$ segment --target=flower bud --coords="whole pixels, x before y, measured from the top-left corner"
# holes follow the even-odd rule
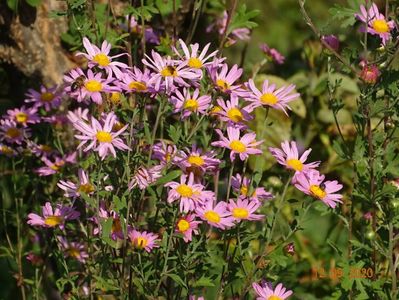
[[[340,45],[339,40],[335,35],[329,35],[325,36],[322,36],[322,41],[325,43],[335,51],[338,52],[339,50]]]
[[[373,65],[369,66],[365,65],[367,66],[364,66],[361,72],[360,76],[365,82],[370,84],[374,84],[377,82],[380,75],[380,72],[377,66]]]
[[[294,243],[290,242],[292,243],[288,243],[284,248],[284,251],[285,253],[291,255],[292,257],[295,253],[295,247]]]

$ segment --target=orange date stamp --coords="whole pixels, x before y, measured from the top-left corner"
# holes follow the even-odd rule
[[[311,280],[324,279],[339,280],[340,278],[348,276],[351,279],[372,279],[375,277],[374,270],[370,267],[365,267],[361,268],[357,267],[350,267],[345,274],[345,270],[342,268],[338,268],[334,267],[329,269],[329,270],[323,267],[312,267],[311,272]]]

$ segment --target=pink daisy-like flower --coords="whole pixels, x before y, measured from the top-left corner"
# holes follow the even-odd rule
[[[202,73],[200,70],[192,69],[187,67],[187,62],[182,62],[173,60],[169,57],[164,58],[158,53],[153,50],[150,57],[146,54],[146,58],[142,60],[143,64],[154,70],[155,73],[150,80],[149,83],[154,85],[156,91],[160,90],[162,86],[165,86],[166,92],[171,92],[174,88],[174,84],[187,87],[190,85],[185,82],[188,80],[192,83],[197,82],[200,78]]]
[[[236,202],[234,200],[230,199],[229,203],[227,206],[228,210],[229,210],[236,221],[239,222],[242,220],[247,220],[254,221],[263,219],[265,217],[262,215],[258,215],[254,213],[260,206],[261,202],[257,201],[253,201],[246,199],[242,199],[238,198]]]
[[[60,245],[66,256],[73,258],[77,260],[82,263],[85,263],[86,260],[89,256],[85,249],[85,247],[82,243],[76,242],[71,242],[67,241],[64,237],[58,236],[57,239],[59,241]]]
[[[47,176],[55,174],[60,172],[61,168],[67,163],[71,163],[72,164],[76,163],[76,157],[77,153],[73,151],[73,153],[65,155],[62,157],[57,156],[51,160],[45,156],[41,159],[44,163],[46,165],[35,170],[35,172],[39,174],[39,176]]]
[[[385,45],[387,41],[391,39],[391,30],[395,28],[395,23],[393,20],[387,21],[384,15],[380,13],[376,4],[372,3],[371,7],[367,10],[367,8],[363,5],[360,6],[360,14],[355,14],[356,18],[367,25],[365,29],[364,26],[361,30],[369,33],[373,35],[378,35],[381,39],[383,45]]]
[[[191,53],[189,49],[182,39],[179,39],[179,43],[184,54],[184,56],[181,56],[179,52],[175,49],[176,54],[183,60],[187,63],[188,67],[195,69],[200,69],[212,63],[213,62],[206,62],[211,58],[213,57],[217,54],[218,50],[215,51],[207,55],[210,45],[210,43],[207,44],[199,54],[198,55],[199,45],[198,43],[192,44],[190,45],[191,51]]]
[[[21,145],[25,138],[29,138],[31,136],[30,129],[28,128],[19,128],[15,122],[11,120],[7,119],[3,120],[0,120],[0,141],[3,140],[9,143],[14,143],[20,145]]]
[[[93,185],[90,183],[89,178],[83,169],[79,169],[78,172],[79,183],[78,184],[71,182],[73,181],[68,181],[60,180],[57,184],[57,186],[65,192],[64,195],[66,197],[76,198],[79,197],[82,192],[88,195],[89,195],[93,194],[95,189]]]
[[[251,78],[248,82],[248,86],[252,93],[247,100],[251,101],[253,103],[253,107],[266,106],[282,110],[288,115],[286,109],[292,110],[291,109],[288,104],[288,103],[294,100],[301,95],[297,93],[292,94],[291,92],[295,89],[295,85],[284,86],[278,89],[277,89],[275,84],[269,85],[269,81],[267,80],[264,81],[262,87],[262,92],[259,91],[255,85],[254,81]]]
[[[38,157],[48,157],[56,154],[57,153],[55,149],[54,150],[51,146],[44,144],[37,144],[31,141],[28,141],[28,148],[31,150],[32,154],[36,155]]]
[[[79,145],[78,149],[85,145],[86,143],[90,142],[89,144],[83,151],[88,152],[91,148],[98,152],[102,160],[107,156],[109,152],[116,158],[116,152],[114,147],[120,150],[131,150],[118,136],[124,132],[129,125],[126,125],[116,132],[113,131],[113,128],[117,121],[116,115],[112,112],[111,112],[106,115],[105,120],[102,125],[98,120],[91,116],[91,126],[82,120],[79,120],[72,124],[76,129],[82,133],[82,135],[75,135],[76,138],[82,141]]]
[[[282,149],[269,147],[269,150],[274,157],[276,158],[278,163],[284,166],[288,169],[294,170],[297,174],[300,172],[306,172],[310,170],[318,167],[321,161],[318,161],[306,164],[305,163],[309,155],[312,150],[311,148],[307,150],[302,154],[300,158],[299,157],[297,145],[295,141],[285,141],[280,144]]]
[[[301,173],[296,176],[295,187],[304,193],[322,201],[328,206],[332,208],[336,207],[337,203],[342,203],[342,195],[336,193],[344,187],[335,180],[333,181],[324,181],[325,176],[320,174],[317,170],[311,170],[305,173]]]
[[[89,121],[89,116],[90,118],[89,111],[87,108],[81,109],[83,108],[79,107],[72,112],[73,111],[68,111],[67,116],[67,118],[72,124],[75,123],[80,120]]]
[[[287,290],[281,283],[277,284],[276,288],[274,290],[273,287],[270,283],[266,283],[261,285],[257,283],[253,283],[252,286],[254,289],[258,297],[255,299],[260,300],[284,300],[286,299],[294,293],[290,290]]]
[[[64,228],[64,222],[68,220],[73,220],[79,218],[80,214],[79,212],[74,210],[74,208],[62,206],[61,204],[57,204],[56,208],[54,212],[50,202],[46,202],[42,209],[42,217],[34,213],[30,213],[28,216],[29,219],[26,223],[32,226],[37,226],[51,228],[58,227],[63,230]]]
[[[83,44],[88,54],[80,52],[75,55],[79,56],[83,56],[90,60],[88,64],[89,68],[97,67],[106,71],[110,77],[114,73],[117,78],[121,78],[123,70],[130,68],[124,63],[118,62],[112,60],[118,57],[129,54],[124,53],[113,56],[109,55],[111,48],[111,44],[106,41],[103,42],[100,49],[95,45],[90,43],[90,42],[85,36],[83,39]]]
[[[205,114],[210,105],[211,101],[211,96],[205,95],[199,96],[200,90],[196,88],[191,96],[189,89],[184,88],[183,94],[178,90],[176,90],[174,95],[170,99],[174,106],[174,113],[182,111],[182,117],[185,118],[189,117],[192,113],[201,114]]]
[[[70,96],[74,98],[79,102],[85,102],[88,96],[93,102],[98,104],[102,104],[102,93],[111,93],[117,89],[114,87],[110,86],[110,84],[113,80],[111,76],[106,79],[102,79],[102,73],[98,73],[94,74],[90,68],[87,72],[87,77],[80,68],[72,70],[69,74],[64,76],[64,80],[68,85],[65,90]],[[81,82],[78,85],[77,82]]]
[[[183,238],[186,243],[190,242],[192,240],[192,236],[193,232],[196,236],[199,233],[198,226],[201,222],[202,221],[195,221],[195,216],[191,214],[189,214],[183,217],[182,217],[177,221],[176,226],[176,232],[183,234]]]
[[[156,159],[160,161],[161,164],[167,164],[170,162],[174,163],[176,160],[177,149],[175,145],[171,145],[164,142],[165,141],[160,141],[153,146],[152,159]]]
[[[8,146],[1,143],[0,144],[0,154],[5,155],[9,157],[11,157],[17,155],[18,152],[12,148]]]
[[[196,176],[201,176],[206,172],[214,172],[218,167],[220,163],[220,160],[213,157],[217,154],[212,151],[207,152],[203,152],[203,150],[199,148],[195,145],[193,145],[191,151],[186,147],[187,154],[180,150],[177,160],[177,165],[186,173],[192,172]]]
[[[134,66],[132,73],[131,71],[125,72],[124,73],[121,78],[122,84],[121,86],[123,90],[128,91],[126,92],[141,93],[155,92],[154,88],[148,85],[152,77],[152,74],[151,74],[149,69],[145,69],[144,72],[142,71],[138,68]]]
[[[238,193],[240,198],[243,199],[247,198],[253,201],[259,201],[271,199],[273,198],[273,195],[269,192],[268,192],[262,187],[255,188],[252,193],[252,195],[249,194],[250,186],[250,181],[247,177],[243,177],[238,173],[237,172],[236,176],[232,176],[231,185],[234,191]]]
[[[57,86],[52,87],[50,88],[46,88],[43,84],[40,88],[40,92],[36,91],[33,89],[29,89],[25,96],[26,96],[25,103],[33,103],[33,107],[37,108],[42,107],[44,107],[45,111],[51,111],[49,110],[57,108],[60,106],[62,99],[61,101],[61,96],[62,96],[61,92],[57,91]]]
[[[192,211],[201,204],[201,205],[206,202],[214,200],[214,193],[211,191],[204,191],[205,187],[201,184],[194,184],[194,174],[190,172],[189,176],[183,174],[180,179],[180,183],[176,182],[170,182],[165,184],[165,187],[169,187],[171,188],[168,193],[168,197],[167,202],[171,203],[179,199],[180,201],[180,212],[187,212]]]
[[[219,228],[223,230],[234,226],[234,218],[231,213],[227,208],[227,203],[222,201],[217,203],[215,207],[213,201],[208,201],[204,205],[196,207],[196,213],[198,217],[205,221],[210,225]]]
[[[133,247],[140,250],[143,249],[149,253],[154,248],[160,247],[157,243],[158,239],[158,235],[156,234],[145,231],[141,232],[140,232],[133,229],[129,231],[128,236],[130,240]]]
[[[221,70],[213,69],[210,75],[211,78],[214,83],[216,88],[222,92],[229,94],[234,93],[238,95],[238,96],[242,95],[244,91],[240,85],[233,85],[241,76],[243,72],[243,69],[238,67],[238,65],[234,65],[229,72],[227,64],[223,64]]]
[[[217,141],[211,143],[212,146],[223,147],[231,150],[230,155],[231,162],[235,159],[235,155],[238,154],[241,160],[245,160],[250,154],[262,154],[261,150],[256,148],[264,141],[256,141],[256,133],[247,133],[242,137],[240,137],[240,129],[232,127],[227,127],[227,139],[223,134],[220,129],[215,129],[221,140]]]
[[[29,108],[27,108],[24,106],[20,107],[22,108],[17,108],[10,110],[7,111],[8,117],[16,123],[26,128],[28,124],[33,124],[38,123],[40,122],[40,118],[37,114],[37,108],[33,107]]]
[[[249,114],[252,112],[252,108],[248,106],[246,107],[240,108],[239,103],[239,99],[236,95],[232,94],[230,98],[230,102],[228,99],[226,102],[222,99],[217,99],[218,106],[222,109],[218,111],[218,115],[219,115],[221,120],[227,122],[231,125],[236,126],[240,128],[244,128],[247,126],[243,123],[251,120],[254,118]]]
[[[161,172],[164,167],[163,165],[158,165],[150,168],[141,167],[137,170],[128,186],[129,191],[130,190],[137,186],[142,190],[146,188],[151,184],[153,183],[162,176]]]
[[[270,48],[266,43],[262,43],[259,47],[264,54],[265,54],[268,59],[276,63],[277,64],[283,64],[285,60],[285,58],[280,52],[273,48]]]

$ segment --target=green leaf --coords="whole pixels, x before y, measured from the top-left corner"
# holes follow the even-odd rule
[[[211,287],[215,286],[214,281],[214,280],[208,277],[205,277],[204,275],[191,286],[196,287]]]
[[[247,8],[245,4],[243,4],[237,11],[235,15],[233,17],[230,25],[228,29],[228,34],[229,34],[234,30],[238,28],[246,28],[251,29],[258,26],[259,25],[251,20],[252,19],[257,16],[260,12],[259,10],[253,10],[246,12]]]
[[[16,12],[18,7],[18,0],[7,0],[7,5],[12,11]]]
[[[180,176],[182,172],[180,171],[182,170],[174,170],[161,178],[154,184],[157,185],[165,185],[163,184],[167,183]]]
[[[187,291],[188,289],[188,288],[186,284],[179,275],[175,274],[167,274],[167,276],[171,278],[177,283],[181,286],[185,288]]]
[[[168,133],[170,137],[175,144],[178,144],[179,141],[182,133],[182,131],[181,127],[177,126],[170,125],[169,130],[168,128]]]
[[[42,0],[26,0],[26,3],[33,7],[35,7],[39,6]]]

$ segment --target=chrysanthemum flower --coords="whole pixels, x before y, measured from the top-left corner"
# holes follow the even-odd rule
[[[63,251],[67,257],[70,257],[75,259],[84,264],[86,260],[89,256],[87,252],[86,251],[84,244],[77,242],[71,242],[67,241],[64,237],[58,236],[57,239],[59,242]]]
[[[121,78],[123,91],[124,90],[128,92],[142,93],[155,92],[154,88],[148,85],[152,77],[152,74],[151,74],[149,69],[145,69],[143,73],[139,68],[135,67],[134,66],[133,71],[124,72],[124,73]]]
[[[264,216],[255,214],[256,210],[260,207],[261,203],[261,202],[257,201],[253,201],[246,199],[242,199],[238,198],[236,202],[232,199],[230,199],[229,203],[227,206],[228,209],[231,213],[234,219],[238,222],[242,220],[248,220],[253,221],[260,220],[265,217]]]
[[[35,172],[39,174],[39,176],[47,176],[55,174],[60,172],[61,168],[67,163],[72,163],[70,164],[76,163],[76,156],[77,154],[78,153],[74,152],[63,156],[62,157],[58,156],[55,157],[50,159],[45,156],[41,158],[42,162],[46,165],[35,170]]]
[[[204,191],[205,187],[201,184],[194,184],[194,174],[190,172],[189,176],[183,174],[180,179],[180,183],[176,182],[170,182],[164,185],[171,188],[168,193],[168,197],[167,202],[171,203],[179,199],[180,201],[180,212],[186,212],[193,211],[198,205],[208,201],[212,201],[214,197],[214,193],[210,191]]]
[[[240,96],[243,92],[241,85],[233,85],[241,76],[243,72],[243,69],[238,67],[238,65],[234,65],[229,72],[227,64],[224,64],[219,72],[215,68],[210,74],[210,76],[215,85],[216,88],[222,92],[229,94],[234,93]]]
[[[292,94],[292,92],[295,88],[295,85],[284,86],[278,89],[277,89],[275,84],[269,85],[269,81],[267,80],[264,81],[262,87],[262,92],[259,91],[255,85],[254,81],[251,78],[248,82],[248,86],[252,93],[247,99],[253,103],[253,107],[268,106],[273,108],[283,110],[287,116],[288,114],[286,109],[291,109],[288,104],[290,102],[294,100],[301,95],[297,93]]]
[[[73,111],[68,111],[67,116],[67,118],[72,124],[75,123],[80,120],[89,121],[89,116],[90,118],[89,111],[87,108],[82,109],[81,106]]]
[[[174,163],[176,160],[177,149],[175,145],[171,145],[164,142],[165,141],[160,141],[153,146],[152,159],[156,159],[160,161],[161,164],[167,164],[170,162]]]
[[[44,107],[44,108],[47,112],[51,110],[59,107],[61,103],[61,93],[57,90],[57,86],[55,86],[51,88],[46,88],[43,84],[40,88],[40,92],[36,91],[32,89],[29,89],[25,96],[26,96],[25,102],[28,103],[33,103],[34,108]]]
[[[391,39],[391,30],[395,28],[395,23],[393,20],[387,21],[384,15],[380,13],[376,4],[372,3],[371,7],[367,11],[367,8],[363,5],[360,6],[360,14],[355,14],[356,18],[358,19],[366,25],[366,28],[362,28],[362,31],[366,31],[373,35],[378,35],[381,39],[383,45],[385,45],[387,41]]]
[[[230,155],[231,162],[235,159],[235,155],[238,154],[241,160],[245,160],[250,154],[262,154],[261,150],[256,148],[264,141],[255,141],[256,135],[255,133],[247,133],[242,137],[240,137],[240,129],[232,127],[227,127],[227,133],[228,137],[226,138],[221,131],[222,130],[216,129],[216,130],[221,140],[217,141],[211,143],[212,146],[223,147],[231,150]]]
[[[176,90],[174,95],[170,99],[174,106],[174,113],[182,111],[182,117],[185,118],[189,117],[192,113],[201,114],[205,114],[210,105],[211,101],[211,97],[209,95],[205,95],[199,96],[200,90],[196,88],[191,96],[189,89],[184,88],[183,94],[178,90]]]
[[[37,114],[37,108],[33,107],[29,108],[27,108],[24,106],[10,110],[7,110],[7,113],[10,119],[14,121],[16,123],[24,127],[25,127],[29,124],[33,124],[38,123],[40,122],[40,118]]]
[[[46,202],[42,209],[42,217],[34,213],[30,213],[28,216],[29,220],[26,223],[32,226],[38,226],[42,227],[53,228],[58,226],[60,229],[64,229],[64,222],[68,220],[73,220],[79,218],[80,214],[79,212],[74,210],[74,208],[62,206],[61,204],[57,204],[56,208],[54,212],[50,202]]]
[[[337,203],[342,203],[342,195],[336,193],[344,187],[336,181],[324,181],[325,176],[320,174],[317,170],[311,170],[305,173],[301,173],[296,176],[295,187],[304,193],[322,201],[328,206],[332,208],[336,207]]]
[[[150,57],[146,54],[146,58],[142,60],[143,64],[144,64],[156,72],[154,73],[149,83],[154,85],[156,91],[160,90],[162,86],[165,86],[166,92],[170,92],[174,87],[175,83],[180,86],[188,87],[190,85],[185,82],[188,80],[192,83],[198,81],[202,73],[200,70],[191,69],[187,67],[187,63],[173,60],[169,57],[164,58],[158,53],[153,50]]]
[[[240,108],[239,103],[239,99],[236,95],[232,94],[230,98],[230,102],[228,99],[226,102],[222,99],[219,98],[217,101],[218,105],[221,109],[218,113],[222,121],[227,122],[231,125],[236,126],[240,128],[245,128],[246,126],[244,122],[254,119],[250,114],[252,112],[252,108],[248,106],[246,107]]]
[[[269,147],[269,150],[274,157],[276,158],[278,163],[284,166],[288,169],[294,170],[297,174],[300,172],[306,172],[310,170],[319,167],[320,161],[305,164],[306,159],[307,161],[308,156],[312,150],[311,148],[307,150],[302,154],[300,158],[299,157],[297,145],[295,141],[285,141],[280,144],[282,149]]]
[[[88,66],[90,67],[88,68],[97,67],[106,71],[109,76],[115,75],[117,78],[121,78],[123,70],[130,68],[124,63],[118,62],[112,60],[118,57],[128,54],[124,53],[113,56],[109,55],[111,48],[111,44],[106,41],[103,42],[100,49],[95,45],[90,43],[90,42],[85,36],[83,39],[83,44],[88,54],[80,52],[75,55],[80,56],[85,56],[89,61]]]
[[[28,128],[21,128],[16,125],[18,124],[13,121],[8,119],[3,119],[5,120],[0,120],[0,141],[3,140],[9,143],[14,143],[20,145],[21,145],[25,138],[29,138],[31,136],[30,129]]]
[[[216,154],[212,151],[207,152],[203,152],[203,150],[199,148],[195,145],[193,145],[191,150],[186,147],[186,152],[182,151],[179,152],[176,164],[186,173],[192,172],[196,176],[201,176],[206,172],[214,172],[218,167],[220,163],[220,159],[214,158]]]
[[[179,39],[179,43],[183,51],[184,55],[185,56],[181,57],[179,52],[175,49],[175,51],[179,57],[187,63],[188,67],[195,69],[200,69],[212,63],[213,62],[206,62],[211,58],[213,57],[217,54],[218,50],[215,51],[207,55],[208,50],[210,46],[209,42],[203,49],[199,55],[198,53],[199,47],[199,43],[192,44],[190,45],[191,51],[191,53],[189,49],[182,39]]]
[[[88,195],[94,194],[93,193],[95,189],[94,186],[90,183],[89,178],[83,169],[79,169],[78,172],[79,183],[77,184],[71,181],[67,181],[61,180],[57,183],[57,186],[63,190],[65,191],[64,196],[66,197],[70,197],[75,198],[79,197],[82,192]]]
[[[255,299],[260,300],[284,300],[286,299],[294,293],[290,290],[287,290],[281,283],[277,284],[276,288],[274,290],[273,287],[270,283],[266,283],[262,285],[261,285],[257,283],[253,283],[252,286],[254,289],[258,297]]]
[[[0,144],[0,154],[5,155],[10,157],[15,156],[18,152],[12,148],[8,146],[1,143]]]
[[[139,189],[143,190],[162,176],[161,172],[164,167],[163,165],[158,165],[150,168],[140,167],[137,170],[128,186],[129,191],[138,185]]]
[[[56,154],[56,150],[51,147],[51,146],[44,144],[37,144],[31,141],[28,141],[28,148],[31,150],[32,154],[36,155],[38,157],[48,157],[53,155]]]
[[[239,193],[239,197],[242,199],[246,199],[247,198],[254,201],[259,201],[271,199],[273,198],[273,195],[269,192],[268,192],[262,187],[258,187],[253,190],[252,195],[249,194],[250,188],[250,181],[247,177],[243,177],[238,173],[237,172],[236,176],[232,176],[231,185],[234,191],[238,193]]]
[[[276,63],[277,64],[283,64],[285,60],[285,57],[277,50],[273,48],[270,48],[266,43],[262,43],[259,47],[264,54],[265,54],[268,59]]]
[[[74,98],[79,102],[85,102],[88,96],[94,102],[98,104],[102,104],[102,93],[108,93],[112,92],[117,89],[109,84],[114,80],[110,77],[106,78],[108,79],[103,79],[101,73],[94,74],[92,70],[89,69],[86,76],[81,69],[77,68],[78,69],[71,70],[69,74],[64,76],[64,81],[69,85],[64,89],[70,96]],[[79,80],[80,84],[76,85]]]
[[[109,152],[116,158],[116,152],[114,147],[121,150],[131,150],[118,136],[124,132],[129,125],[125,125],[123,128],[116,132],[113,132],[113,127],[115,124],[117,119],[116,115],[112,111],[106,116],[103,126],[99,121],[93,117],[91,117],[91,126],[82,120],[78,120],[72,125],[83,134],[81,135],[75,135],[76,138],[82,141],[79,145],[78,149],[80,148],[90,141],[89,145],[84,149],[85,152],[91,149],[98,152],[102,160],[107,156]]]
[[[183,238],[186,243],[190,242],[192,239],[192,235],[193,233],[197,235],[199,233],[198,229],[198,225],[202,222],[198,221],[195,221],[195,216],[190,214],[179,219],[176,224],[176,232],[183,234]]]
[[[157,244],[158,236],[157,234],[151,233],[146,231],[140,232],[133,229],[129,231],[128,235],[130,240],[133,247],[140,250],[143,249],[148,252],[151,252],[152,249],[160,246]]]
[[[217,203],[215,207],[213,201],[208,201],[204,205],[196,207],[196,213],[198,217],[205,221],[210,225],[219,228],[223,230],[234,226],[234,218],[231,213],[227,208],[227,203],[222,201]]]

